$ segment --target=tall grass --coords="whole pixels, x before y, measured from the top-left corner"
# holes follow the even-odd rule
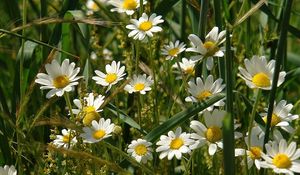
[[[299,4],[290,0],[249,0],[245,1],[173,0],[149,1],[137,9],[132,16],[110,11],[114,7],[103,1],[96,1],[92,9],[87,8],[86,1],[70,0],[58,1],[42,0],[38,1],[28,0],[16,1],[2,0],[0,6],[0,165],[16,165],[19,174],[215,174],[270,174],[275,173],[270,169],[258,170],[254,165],[251,169],[243,163],[247,162],[247,155],[240,157],[235,156],[235,148],[248,149],[245,142],[251,142],[250,138],[244,140],[247,134],[251,135],[253,126],[259,126],[265,132],[264,144],[275,140],[273,123],[274,105],[283,99],[295,106],[289,113],[299,114],[300,95],[299,88],[299,58],[300,52],[298,48],[300,35]],[[158,141],[180,126],[185,133],[194,133],[190,122],[194,120],[204,123],[208,108],[224,99],[225,105],[213,108],[226,111],[220,136],[223,140],[223,148],[217,148],[215,155],[209,155],[207,142],[199,148],[190,150],[189,154],[183,153],[181,159],[160,158],[160,152],[156,150]],[[207,56],[196,62],[194,73],[176,69],[171,66],[176,65],[180,68],[182,58],[189,58],[197,54],[185,51],[169,61],[161,51],[165,44],[178,40],[185,43],[187,49],[193,46],[188,38],[190,34],[196,34],[204,44],[208,33],[215,25],[220,31],[226,30],[225,41],[218,49],[224,51],[224,56],[219,58],[214,55],[214,66],[212,70],[206,69]],[[73,90],[60,97],[45,98],[48,90],[40,90],[40,85],[35,82],[38,74],[48,72],[45,66],[55,59],[60,63],[69,58],[80,70],[79,76],[83,76]],[[84,100],[87,93],[106,96],[99,112],[100,118],[110,119],[115,126],[112,136],[93,144],[85,143],[81,134],[84,132],[82,118],[85,114],[84,108],[77,114],[71,111],[76,108],[73,100],[78,99],[83,105],[87,105]],[[239,76],[239,67],[245,67],[244,62],[246,58],[250,59],[254,55],[265,55],[268,61],[275,59],[274,75],[270,91],[249,88]],[[128,36],[130,30],[125,26],[131,23],[130,19],[138,19],[144,13],[162,15],[163,23],[158,25],[164,30],[156,33],[146,41],[140,41]],[[199,77],[205,80],[209,75],[213,75],[214,79],[222,78],[226,87],[222,92],[208,96],[196,102],[188,103],[186,97],[191,96],[190,92],[191,84],[196,82]],[[94,82],[95,70],[105,72],[105,68],[113,61],[121,61],[121,65],[126,67],[126,76],[109,90]],[[153,159],[144,163],[138,161],[127,152],[129,144],[140,138],[152,143]],[[144,95],[139,93],[128,93],[124,89],[133,75],[144,74],[152,77],[153,83],[151,90]],[[55,146],[54,141],[64,128],[73,129],[78,142],[73,146],[65,149]],[[299,145],[299,118],[288,123],[296,130],[292,133],[279,129],[284,139]],[[283,85],[277,86],[280,71],[287,71]],[[243,138],[235,139],[235,131],[243,134]],[[262,116],[264,112],[268,112],[265,122]],[[134,3],[143,4],[146,0],[138,0]],[[235,123],[241,125],[236,130]],[[264,146],[262,152],[268,154]],[[204,137],[208,137],[207,130]]]

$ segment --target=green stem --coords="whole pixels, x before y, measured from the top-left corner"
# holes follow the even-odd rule
[[[144,10],[143,7],[143,0],[139,0],[140,4],[140,12],[139,10],[140,16],[142,16]]]
[[[70,100],[69,93],[67,92],[65,92],[64,95],[65,100],[69,110],[71,118],[71,120],[75,120],[74,114],[73,114],[72,110],[72,106]]]
[[[231,31],[228,25],[230,24],[227,24],[226,31],[226,51],[225,56],[226,78],[226,111],[231,115],[227,116],[230,117],[230,122],[227,127],[226,132],[224,131],[228,138],[228,141],[225,142],[229,145],[226,145],[224,140],[224,152],[225,152],[227,156],[225,157],[224,155],[224,167],[225,175],[234,175],[235,173],[235,166],[233,162],[234,162],[234,124],[233,97],[233,86],[234,88],[233,82],[233,78],[234,76],[232,72],[233,68],[233,64],[232,60],[233,60],[231,49],[231,45],[230,36]],[[232,140],[232,143],[228,142]],[[232,162],[230,163],[227,162]]]
[[[255,118],[257,106],[258,106],[259,101],[261,94],[261,89],[255,89],[255,93],[254,100],[255,100],[252,110],[249,123],[248,130],[248,145],[250,149],[251,143],[251,136],[253,124]]]
[[[268,143],[272,116],[273,112],[275,98],[276,94],[278,78],[279,78],[280,69],[282,64],[282,60],[285,54],[284,52],[286,51],[284,46],[287,38],[287,33],[289,22],[291,10],[292,2],[294,1],[290,0],[287,0],[285,3],[283,16],[280,29],[280,37],[278,43],[275,66],[274,75],[272,83],[272,86],[269,98],[269,102],[267,116],[267,121],[265,133],[264,144]],[[264,146],[264,152],[266,151]]]

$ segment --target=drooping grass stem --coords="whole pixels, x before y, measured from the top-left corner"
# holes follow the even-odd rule
[[[67,105],[68,107],[69,112],[72,120],[76,119],[75,118],[74,115],[72,111],[72,107],[70,99],[69,94],[67,91],[65,94],[64,92],[64,97]]]
[[[278,43],[275,66],[274,75],[272,83],[272,86],[269,98],[268,110],[267,115],[267,121],[265,133],[264,144],[268,143],[272,116],[273,112],[275,97],[276,96],[277,84],[281,67],[282,65],[282,60],[285,54],[285,44],[287,37],[287,33],[289,22],[291,10],[292,2],[294,1],[290,0],[286,0],[284,8],[284,11],[280,28],[280,37]],[[265,153],[265,149],[264,147],[264,151]]]

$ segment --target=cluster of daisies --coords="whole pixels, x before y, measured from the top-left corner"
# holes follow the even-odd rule
[[[297,149],[295,141],[288,144],[281,134],[281,129],[293,135],[295,131],[291,125],[292,121],[298,119],[298,115],[290,114],[293,105],[282,100],[275,104],[271,120],[273,140],[263,145],[265,127],[255,123],[245,138],[246,149],[238,148],[234,151],[236,156],[247,156],[246,164],[250,169],[254,163],[257,168],[272,168],[274,172],[291,174],[295,172],[300,173],[300,149]],[[214,67],[214,57],[224,57],[224,49],[222,45],[225,40],[226,31],[220,31],[214,26],[203,40],[194,34],[188,36],[191,45],[188,49],[185,44],[179,41],[171,42],[164,46],[161,53],[169,60],[177,59],[182,52],[191,52],[191,59],[183,58],[172,67],[179,69],[183,74],[193,77],[188,83],[188,91],[191,95],[186,97],[184,101],[195,103],[202,102],[211,96],[222,92],[225,87],[221,78],[214,78],[212,74],[205,77],[194,77],[194,66],[199,62],[203,63],[210,72]],[[213,155],[223,147],[222,125],[226,113],[223,109],[225,99],[221,99],[201,112],[205,122],[194,120],[190,121],[189,132],[184,132],[180,126],[175,131],[169,131],[166,135],[162,135],[156,145],[155,151],[159,153],[159,159],[166,158],[170,160],[174,158],[181,159],[184,154],[189,154],[194,150],[207,145],[209,155]],[[89,93],[83,99],[73,99],[74,104],[78,108],[69,110],[70,115],[75,115],[80,117],[83,127],[81,133],[70,129],[62,129],[62,135],[58,135],[52,143],[59,147],[70,148],[76,145],[78,137],[82,138],[84,143],[95,143],[112,136],[115,125],[111,120],[102,118],[99,113],[104,107],[105,96]],[[60,64],[55,60],[45,66],[47,74],[39,73],[35,82],[41,84],[41,89],[51,89],[45,97],[61,96],[72,91],[82,77],[78,75],[80,68],[75,68],[75,64],[66,59]],[[239,76],[245,81],[247,86],[253,89],[270,90],[273,82],[275,60],[268,61],[264,56],[253,56],[251,60],[244,59],[245,68],[239,67]],[[165,21],[155,14],[148,15],[144,12],[139,19],[130,19],[131,24],[125,27],[130,30],[128,37],[145,42],[154,35],[152,34],[163,30],[157,25]],[[113,61],[105,66],[105,72],[97,70],[92,78],[96,84],[105,87],[107,92],[120,81],[125,79],[125,66],[121,66],[120,62]],[[127,152],[133,156],[139,162],[146,163],[153,158],[153,143],[141,138],[132,141],[128,146]],[[152,77],[145,74],[131,76],[123,90],[129,93],[136,93],[145,94],[150,91],[153,84]],[[131,15],[141,6],[139,0],[109,0],[108,3],[115,7],[110,10]],[[286,73],[280,72],[277,87],[283,83]],[[242,134],[236,131],[234,132],[235,139],[241,138]],[[266,112],[261,112],[262,119],[266,122]],[[241,125],[235,122],[234,129],[236,129]],[[95,11],[97,6],[91,8]],[[143,1],[144,6],[148,1]],[[262,152],[265,148],[266,153]]]

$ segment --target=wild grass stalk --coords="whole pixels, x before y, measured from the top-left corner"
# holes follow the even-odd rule
[[[267,116],[267,121],[266,125],[265,134],[264,144],[268,143],[269,138],[271,122],[273,112],[275,97],[276,99],[277,81],[278,83],[279,74],[282,64],[285,53],[285,45],[287,37],[287,34],[289,23],[291,8],[293,0],[286,0],[285,2],[283,15],[280,28],[280,36],[277,47],[277,55],[276,53],[274,76],[273,78],[271,91],[269,97],[268,109]],[[265,147],[264,150],[265,152]]]

